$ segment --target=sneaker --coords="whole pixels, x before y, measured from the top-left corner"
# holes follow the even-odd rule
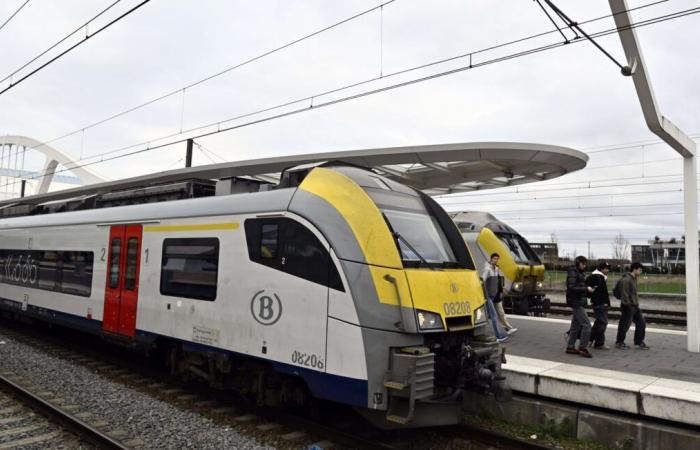
[[[579,355],[586,358],[591,358],[593,357],[591,353],[589,352],[587,348],[583,347],[585,348],[579,348],[578,351]]]
[[[507,330],[507,334],[509,335],[514,333],[518,331],[518,328],[511,328]]]
[[[629,349],[629,346],[627,345],[623,342],[624,343],[616,343],[615,346],[617,349],[621,349],[625,350]]]
[[[578,354],[580,353],[578,349],[571,347],[569,347],[566,349],[566,353],[569,354]]]
[[[643,342],[640,344],[635,346],[637,349],[648,350],[651,348],[648,346]]]
[[[506,335],[505,337],[497,338],[497,340],[499,343],[503,343],[507,341],[508,339],[508,338]]]
[[[596,350],[609,350],[612,348],[608,346],[603,344],[604,345],[595,345],[592,347]]]

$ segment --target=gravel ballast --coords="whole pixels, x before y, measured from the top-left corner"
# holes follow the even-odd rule
[[[138,447],[152,449],[173,449],[177,448],[218,449],[226,448],[266,450],[273,448],[264,445],[252,437],[243,435],[229,425],[218,423],[193,411],[184,410],[132,387],[111,380],[77,363],[54,356],[5,334],[0,329],[0,371],[14,373],[13,378],[22,383],[40,387],[53,393],[72,405],[78,405],[81,411],[91,412],[90,421],[102,421],[108,424],[107,429],[122,430],[129,438],[142,441]]]

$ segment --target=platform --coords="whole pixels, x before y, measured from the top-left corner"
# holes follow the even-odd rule
[[[594,358],[590,359],[565,353],[566,344],[565,335],[570,321],[561,319],[508,316],[508,320],[519,329],[505,344],[508,362],[504,365],[505,373],[514,391],[526,393],[665,420],[700,426],[700,355],[686,351],[686,331],[647,327],[646,342],[652,350],[628,349],[592,350]],[[614,345],[617,328],[616,324],[610,324],[606,336],[608,345]],[[633,329],[628,332],[627,343],[631,344]]]

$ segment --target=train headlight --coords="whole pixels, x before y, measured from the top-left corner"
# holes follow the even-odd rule
[[[516,282],[512,284],[512,290],[516,292],[521,292],[523,289],[523,283],[521,282]]]
[[[539,290],[543,289],[543,283],[541,282],[537,282],[536,284],[536,288]]]
[[[482,305],[482,307],[476,309],[474,313],[474,320],[475,324],[486,321],[487,319],[486,311],[486,307]]]
[[[417,310],[416,313],[418,321],[419,328],[422,330],[434,330],[443,329],[443,325],[442,320],[440,315],[435,313],[419,310]]]

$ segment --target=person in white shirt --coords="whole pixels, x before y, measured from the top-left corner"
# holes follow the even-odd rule
[[[519,330],[508,323],[502,303],[503,285],[503,278],[500,269],[497,265],[500,257],[497,253],[490,254],[490,260],[486,262],[482,273],[482,277],[487,295],[493,303],[496,314],[496,318],[499,326],[505,330],[507,334],[511,334]]]

